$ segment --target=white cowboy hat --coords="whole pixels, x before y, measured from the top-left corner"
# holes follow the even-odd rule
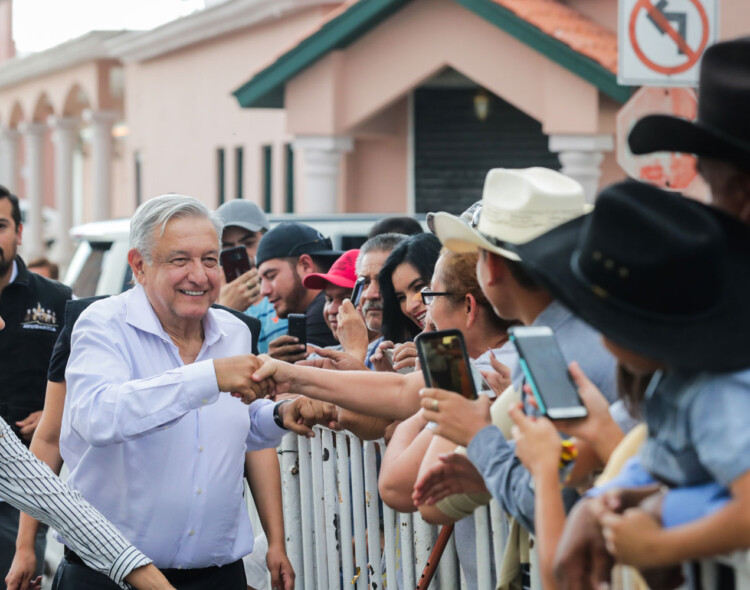
[[[504,244],[523,244],[570,220],[591,210],[591,206],[586,203],[583,188],[578,182],[554,170],[538,167],[523,169],[493,169],[488,172],[484,186],[481,212],[476,230],[460,218],[444,212],[436,213],[432,219],[435,234],[448,249],[458,252],[470,252],[482,248],[512,260],[520,260],[518,254],[504,247]]]

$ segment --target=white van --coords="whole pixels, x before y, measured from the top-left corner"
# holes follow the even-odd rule
[[[71,231],[71,236],[78,245],[69,265],[63,282],[71,287],[76,297],[83,297],[98,295],[111,295],[120,293],[128,288],[132,277],[127,261],[129,224],[129,218],[90,223],[75,227]],[[319,230],[323,235],[331,237],[334,248],[345,250],[359,247],[365,240],[372,225],[390,214],[342,214],[335,216],[302,216],[294,214],[269,215],[271,227],[286,221],[294,221],[308,224]],[[426,230],[425,216],[416,216]]]

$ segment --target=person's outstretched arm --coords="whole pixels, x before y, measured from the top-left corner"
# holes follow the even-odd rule
[[[145,555],[136,548],[100,513],[77,492],[71,489],[54,474],[48,466],[32,455],[14,434],[8,424],[0,418],[0,496],[14,507],[47,524],[59,531],[69,545],[89,567],[105,574],[125,589],[125,579],[140,567],[144,570],[135,574],[138,589],[146,590],[169,589],[173,588]]]

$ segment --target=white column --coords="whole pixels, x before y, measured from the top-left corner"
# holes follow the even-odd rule
[[[614,141],[613,136],[605,134],[599,135],[551,135],[549,139],[549,149],[553,152],[557,152],[562,166],[561,172],[580,182],[584,189],[587,202],[593,203],[598,192],[601,171],[600,167],[604,157],[603,152],[614,150]]]
[[[24,228],[24,250],[27,260],[45,254],[45,249],[43,239],[43,164],[44,142],[47,126],[42,123],[24,123],[19,126],[24,137],[26,164],[26,177],[25,196],[28,201],[28,214]]]
[[[94,204],[93,211],[95,221],[110,219],[111,186],[112,143],[112,128],[119,115],[113,111],[96,111],[86,110],[84,114],[84,119],[91,124],[92,132],[92,153]]]
[[[69,231],[72,225],[73,204],[72,200],[73,178],[73,158],[78,128],[78,121],[74,118],[59,118],[52,116],[48,118],[48,124],[52,129],[52,138],[55,150],[55,202],[58,218],[57,232],[53,257],[55,261],[62,265],[67,265],[73,252],[73,245],[69,236]]]
[[[337,202],[342,156],[353,149],[353,141],[351,137],[341,136],[300,136],[294,140],[293,145],[296,152],[301,152],[304,168],[306,203],[306,213],[315,214],[325,214],[337,212]]]
[[[16,182],[18,165],[18,139],[20,134],[16,129],[10,128],[0,129],[0,183],[7,188],[10,192],[15,194],[17,190]]]

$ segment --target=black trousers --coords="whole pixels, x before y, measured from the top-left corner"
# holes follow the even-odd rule
[[[220,567],[211,567],[199,569],[167,569],[161,571],[177,590],[247,590],[247,584],[242,559]],[[119,590],[119,586],[105,575],[94,570],[83,564],[75,554],[68,553],[60,563],[55,575],[51,590]]]

